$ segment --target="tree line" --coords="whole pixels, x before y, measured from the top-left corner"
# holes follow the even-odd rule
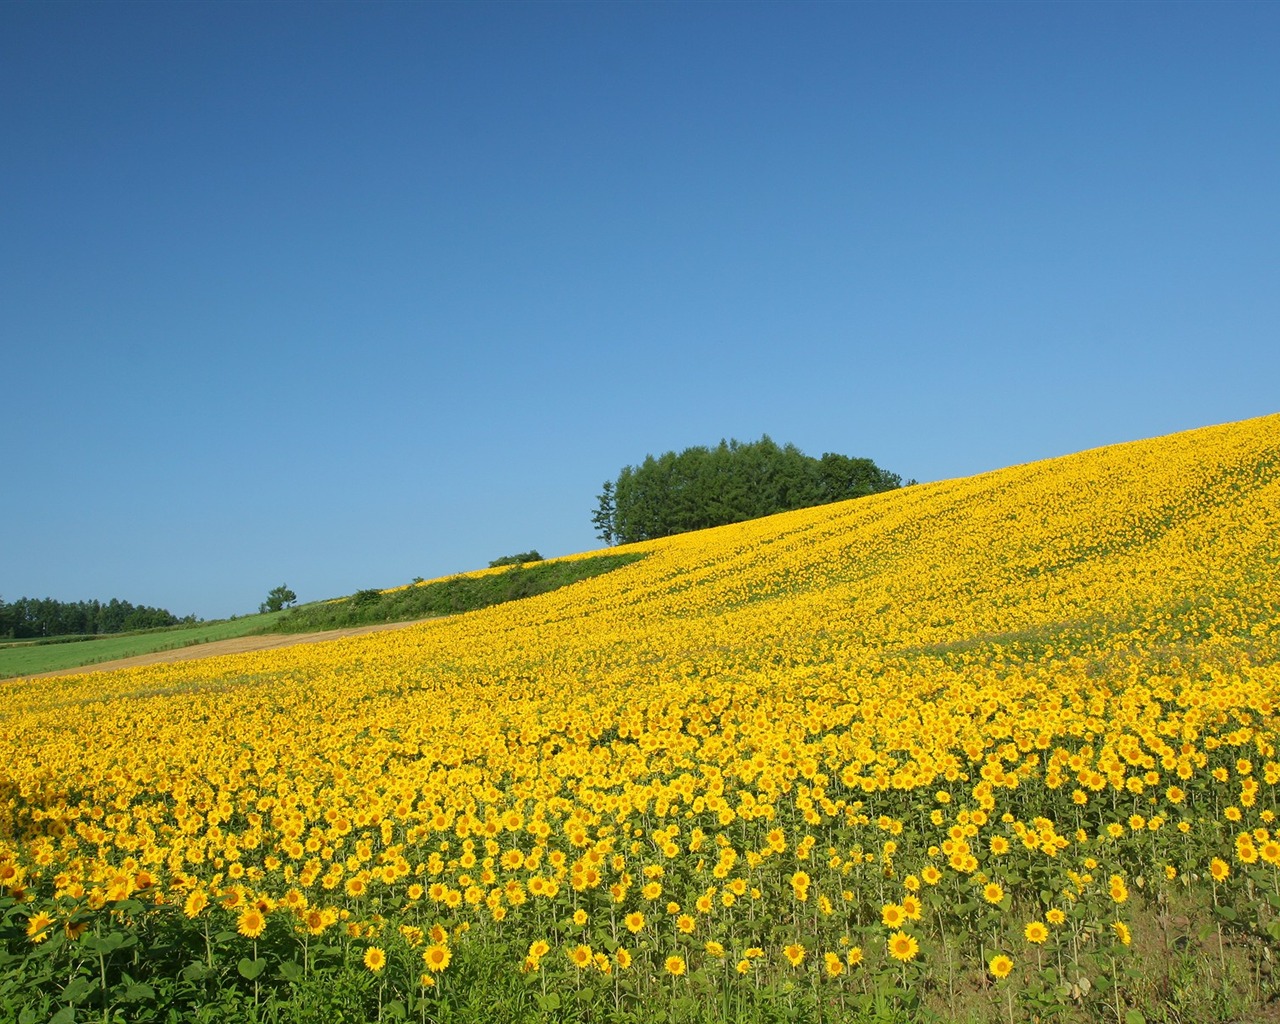
[[[50,598],[36,599],[23,597],[9,604],[0,599],[0,638],[19,639],[57,636],[105,634],[183,624],[193,624],[197,621],[193,615],[180,619],[165,609],[136,605],[114,598],[105,603],[97,600],[72,602],[62,602]]]
[[[804,455],[794,444],[778,445],[766,434],[757,442],[722,441],[716,448],[698,446],[657,456],[647,455],[640,465],[623,467],[615,481],[606,481],[591,520],[606,544],[629,543],[753,519],[781,512],[864,496],[903,486],[900,475],[881,469],[872,460],[825,452],[819,459]]]

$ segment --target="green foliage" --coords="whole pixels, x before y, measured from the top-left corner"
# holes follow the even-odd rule
[[[456,614],[548,592],[581,580],[599,575],[635,561],[644,556],[633,554],[601,555],[593,558],[509,565],[503,572],[471,576],[458,576],[386,591],[364,589],[345,599],[308,605],[291,610],[260,632],[295,633],[410,620],[434,616]]]
[[[270,591],[265,602],[259,608],[260,613],[277,612],[296,603],[297,595],[283,583]]]
[[[542,557],[535,548],[529,551],[500,557],[489,562],[489,567],[494,568],[543,561]]]
[[[165,609],[139,606],[114,598],[105,603],[97,600],[72,602],[61,602],[51,598],[37,599],[23,597],[9,604],[0,599],[0,636],[15,639],[72,636],[76,637],[118,633],[153,628],[196,623],[194,615],[181,619]]]
[[[1017,986],[957,970],[947,949],[928,947],[929,955],[874,980],[860,967],[836,980],[761,962],[750,979],[736,977],[728,963],[701,967],[678,980],[631,971],[603,974],[575,970],[558,949],[533,973],[515,970],[525,945],[520,937],[495,934],[481,942],[459,932],[456,920],[444,920],[452,934],[453,961],[428,987],[421,986],[421,943],[399,934],[394,922],[408,909],[386,907],[392,918],[375,939],[355,936],[339,925],[316,937],[274,914],[256,940],[236,932],[236,913],[213,905],[189,920],[179,906],[132,898],[108,904],[106,913],[89,911],[85,898],[61,897],[53,911],[57,920],[37,943],[27,933],[35,912],[29,904],[0,895],[0,1022],[156,1022],[324,1024],[430,1020],[444,1024],[487,1024],[492,1021],[550,1024],[802,1024],[899,1024],[952,1021],[994,1024],[1008,1019],[1127,1024],[1268,1020],[1277,989],[1269,976],[1270,951],[1260,938],[1238,929],[1225,939],[1209,922],[1213,908],[1201,901],[1170,903],[1164,890],[1144,893],[1134,924],[1164,930],[1163,940],[1140,953],[1089,929],[1089,913],[1075,913],[1044,950],[1013,949],[1026,968]],[[386,965],[375,974],[364,965],[364,953],[374,942],[385,951]],[[870,947],[883,933],[873,925],[853,930]],[[1019,907],[991,915],[993,928],[1009,912],[1022,921],[1033,908]],[[795,938],[780,921],[769,944]],[[74,938],[65,929],[70,923],[87,926]]]
[[[792,444],[780,447],[766,435],[757,442],[722,441],[717,448],[691,447],[678,454],[670,451],[656,458],[649,454],[639,466],[624,466],[615,483],[606,485],[591,519],[605,542],[629,543],[737,522],[867,495],[903,486],[901,478],[876,466],[870,459],[826,453],[819,459],[806,456]]]
[[[152,906],[135,898],[118,902],[75,939],[58,923],[33,943],[25,932],[32,913],[12,899],[0,898],[0,1022],[80,1022],[155,1022],[325,1024],[431,1020],[440,1024],[489,1024],[494,1021],[546,1024],[651,1024],[658,1021],[691,1024],[774,1024],[824,1021],[828,1024],[906,1024],[907,1016],[885,1005],[874,1008],[833,988],[828,991],[788,984],[747,988],[739,997],[719,1000],[713,980],[697,971],[677,991],[662,985],[655,991],[634,975],[605,977],[581,974],[562,960],[527,975],[511,968],[524,946],[515,938],[484,943],[457,940],[450,968],[423,987],[421,949],[388,926],[376,940],[387,956],[385,966],[375,974],[363,965],[369,941],[336,928],[316,938],[275,918],[256,940],[237,933],[234,913],[212,907],[190,921],[176,905]],[[81,901],[65,901],[61,909],[77,920],[87,920]]]
[[[615,535],[616,509],[614,486],[614,482],[606,480],[603,485],[601,494],[597,496],[597,509],[592,515],[592,523],[597,531],[597,537],[609,545],[613,543]]]

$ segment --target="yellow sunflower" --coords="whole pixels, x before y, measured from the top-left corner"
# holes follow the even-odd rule
[[[909,962],[917,956],[919,949],[918,941],[911,935],[903,931],[897,931],[888,940],[888,951],[891,957],[904,963]]]
[[[451,961],[452,955],[447,945],[437,942],[427,948],[422,955],[423,961],[428,970],[434,973],[439,973],[445,970]]]
[[[243,936],[256,939],[266,930],[266,916],[255,906],[249,906],[238,915],[237,924],[237,931]]]

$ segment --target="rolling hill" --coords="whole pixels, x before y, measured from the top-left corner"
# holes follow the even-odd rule
[[[511,1019],[646,1020],[780,1019],[781,1006],[824,1019],[865,1020],[879,1011],[997,1019],[1059,1007],[1084,1020],[1177,1006],[1201,1020],[1260,1012],[1276,989],[1261,968],[1280,936],[1277,720],[1280,672],[1280,415],[1107,448],[632,546],[644,559],[547,594],[400,629],[325,643],[58,680],[0,683],[0,882],[25,900],[10,920],[97,921],[124,900],[129,934],[176,951],[155,977],[195,956],[255,1006],[264,996],[235,966],[249,951],[274,966],[267,997],[298,1017],[316,985],[368,1013],[394,995],[406,1012],[469,1021],[461,991],[476,991]],[[306,946],[323,936],[335,959],[313,966]],[[36,946],[14,930],[8,955],[29,958]],[[339,971],[364,957],[363,983]],[[159,1002],[181,999],[149,981]]]

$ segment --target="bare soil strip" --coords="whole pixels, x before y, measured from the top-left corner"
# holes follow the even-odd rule
[[[104,672],[125,668],[198,659],[222,655],[272,649],[300,644],[318,642],[390,629],[406,628],[428,619],[360,626],[311,633],[254,635],[196,644],[119,659],[13,678],[39,678]]]

